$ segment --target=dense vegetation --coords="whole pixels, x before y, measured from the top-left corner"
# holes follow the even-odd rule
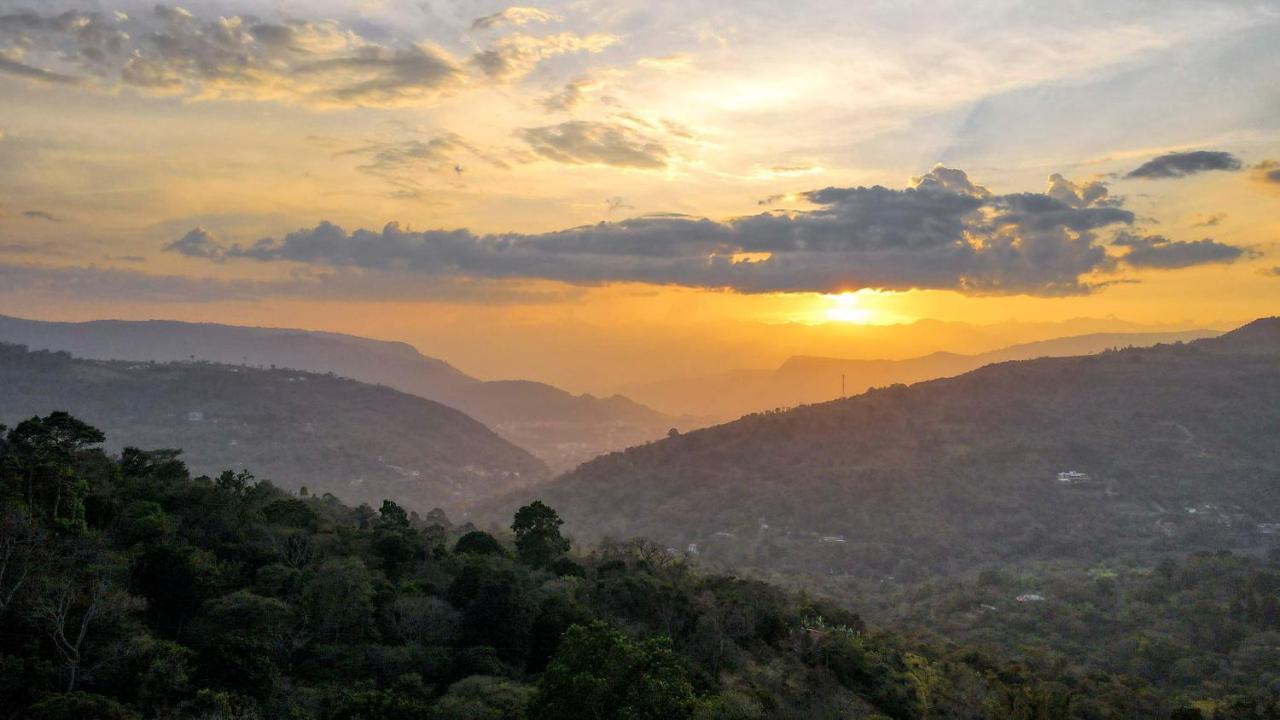
[[[1111,563],[1090,567],[1068,562],[1043,563],[1026,568],[990,567],[965,580],[939,578],[912,585],[893,584],[872,588],[847,588],[843,595],[872,618],[901,630],[914,629],[922,636],[982,648],[1012,656],[1042,671],[1092,671],[1137,676],[1170,693],[1204,693],[1207,698],[1255,691],[1280,696],[1280,551],[1265,559],[1226,551],[1165,558],[1147,567]]]
[[[689,420],[669,417],[618,395],[606,398],[572,394],[543,383],[527,381],[480,381],[440,360],[422,355],[410,345],[326,332],[167,321],[100,321],[73,323],[36,321],[0,315],[0,341],[26,345],[34,349],[66,351],[85,359],[172,362],[197,360],[238,365],[290,368],[317,373],[331,373],[369,383],[380,384],[457,408],[483,423],[514,444],[531,452],[556,470],[566,470],[596,455],[659,438],[674,424],[687,424]]]
[[[391,502],[350,508],[330,497],[294,496],[241,472],[192,479],[175,451],[127,449],[116,458],[101,452],[102,433],[62,412],[25,421],[3,434],[0,450],[0,707],[10,718],[176,718],[455,719],[910,718],[1196,718],[1195,694],[1159,694],[1138,677],[1067,671],[1049,675],[962,648],[937,651],[867,630],[858,616],[827,603],[786,593],[761,582],[698,574],[667,551],[644,541],[604,544],[588,556],[570,552],[554,509],[536,502],[522,508],[501,537],[450,523],[441,511],[419,517]],[[1215,718],[1278,717],[1274,695],[1243,693],[1219,701]]]
[[[812,577],[911,580],[965,572],[984,563],[1071,559],[1086,563],[1158,557],[1163,553],[1234,548],[1258,553],[1277,544],[1280,495],[1280,320],[1268,320],[1214,339],[1075,358],[1052,358],[988,366],[960,377],[875,390],[851,399],[761,415],[605,456],[536,490],[561,511],[571,532],[582,538],[643,535],[736,568]],[[1080,471],[1088,477],[1061,483],[1063,471]],[[499,513],[522,501],[520,492]]]
[[[29,352],[21,346],[0,345],[0,422],[11,423],[62,408],[106,431],[114,447],[182,447],[186,460],[196,472],[213,473],[228,467],[252,469],[293,491],[305,486],[317,494],[328,492],[353,501],[377,502],[386,497],[413,508],[458,508],[480,497],[544,478],[548,472],[541,462],[457,410],[415,396],[330,375],[195,362],[160,364],[82,360],[61,352]]]

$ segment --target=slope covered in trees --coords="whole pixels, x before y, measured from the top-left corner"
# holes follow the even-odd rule
[[[935,649],[867,628],[858,616],[837,606],[753,581],[697,574],[688,564],[648,542],[609,543],[586,555],[570,552],[554,509],[536,502],[516,513],[510,534],[496,536],[450,522],[439,510],[420,518],[391,502],[350,508],[332,498],[298,497],[243,473],[193,478],[173,451],[102,453],[100,431],[64,413],[24,421],[0,436],[0,717],[29,720],[253,719],[374,720],[677,720],[889,718],[1043,718],[1201,718],[1208,707],[1216,720],[1274,717],[1279,708],[1263,674],[1236,686],[1174,693],[1158,691],[1139,677],[1071,669],[1043,672],[964,648]]]
[[[64,353],[30,352],[19,346],[0,345],[0,422],[10,423],[64,409],[107,431],[113,446],[183,447],[186,460],[199,472],[212,473],[227,467],[252,468],[284,487],[372,502],[388,497],[414,508],[457,508],[483,497],[545,478],[547,470],[541,462],[457,410],[406,393],[332,376],[286,370],[264,370],[206,363],[153,364],[81,360]]]
[[[621,396],[599,398],[589,395],[575,395],[544,383],[528,381],[480,381],[440,360],[422,355],[410,345],[327,332],[168,321],[129,321],[107,320],[78,323],[48,322],[0,316],[0,341],[26,345],[35,350],[58,350],[89,359],[169,362],[199,360],[238,365],[281,367],[337,375],[387,386],[460,409],[558,470],[568,469],[598,454],[653,440],[687,419],[672,418]]]
[[[974,567],[981,562],[1068,558],[1094,560],[1177,550],[1268,547],[1275,542],[1280,501],[1280,320],[1269,318],[1215,339],[1074,358],[1054,358],[992,365],[955,378],[877,389],[847,400],[758,415],[603,457],[538,489],[537,493],[561,510],[571,532],[583,537],[644,535],[731,565],[812,577],[915,578]]]

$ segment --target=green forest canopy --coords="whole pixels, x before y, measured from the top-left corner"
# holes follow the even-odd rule
[[[331,496],[286,493],[243,472],[191,478],[175,450],[102,452],[102,433],[64,413],[54,413],[3,431],[0,451],[0,709],[10,718],[313,718],[320,720],[531,718],[964,718],[1277,717],[1274,671],[1210,697],[1199,691],[1163,691],[1140,677],[1087,671],[1039,672],[966,648],[919,645],[866,627],[858,616],[835,604],[735,577],[703,575],[664,548],[642,540],[606,542],[584,554],[566,547],[555,510],[539,503],[520,510],[509,535],[454,525],[438,510],[421,517],[391,502],[351,508]],[[1279,615],[1263,591],[1251,611],[1261,623],[1274,623]]]

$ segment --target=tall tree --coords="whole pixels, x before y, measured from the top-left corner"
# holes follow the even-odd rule
[[[522,562],[537,567],[544,567],[568,551],[570,542],[559,532],[563,522],[556,511],[541,501],[535,501],[517,510],[511,527],[516,536],[517,555]]]
[[[69,532],[82,532],[85,528],[85,514],[84,499],[89,489],[87,480],[76,469],[76,459],[81,452],[100,444],[106,439],[102,432],[64,412],[56,411],[43,418],[33,417],[21,423],[8,432],[6,439],[17,465],[16,473],[22,486],[21,494],[29,510],[47,518],[60,529]]]

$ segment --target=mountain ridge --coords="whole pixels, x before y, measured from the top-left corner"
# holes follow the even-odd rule
[[[691,419],[669,416],[621,396],[602,397],[575,395],[542,382],[521,380],[485,381],[470,376],[446,362],[423,354],[408,343],[378,340],[333,332],[160,320],[98,320],[79,323],[39,321],[0,315],[0,339],[37,349],[66,350],[79,357],[102,360],[181,361],[192,358],[232,364],[288,367],[311,372],[329,372],[370,383],[381,384],[460,409],[561,471],[595,455],[661,437],[672,426],[691,423]]]
[[[1258,337],[1274,342],[1280,323],[1268,322],[1220,337],[1089,355],[1000,362],[958,376],[875,389],[851,398],[762,413],[599,458],[536,488],[538,496],[560,508],[569,529],[585,538],[643,535],[733,567],[831,577],[874,573],[897,577],[954,572],[986,562],[1009,562],[1038,557],[1073,557],[1095,562],[1126,555],[1227,547],[1259,548],[1268,541],[1264,529],[1280,519],[1280,344],[1259,346]]]
[[[29,351],[20,345],[0,344],[0,421],[9,424],[57,410],[67,411],[107,431],[120,446],[183,448],[185,461],[197,472],[214,475],[225,469],[253,468],[282,487],[294,490],[304,487],[374,504],[389,497],[423,513],[439,505],[456,511],[480,499],[548,476],[545,464],[455,408],[403,392],[330,375],[287,369],[260,369],[205,362],[151,363],[81,359],[61,351]]]

